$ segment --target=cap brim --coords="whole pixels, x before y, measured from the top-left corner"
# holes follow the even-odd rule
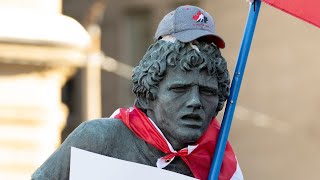
[[[211,32],[210,32],[203,30],[185,30],[187,31],[183,31],[171,34],[175,37],[175,38],[182,42],[189,42],[199,38],[203,38],[207,41],[209,42],[213,42],[218,47],[222,49],[225,48],[225,44],[224,40],[220,37],[216,35]]]

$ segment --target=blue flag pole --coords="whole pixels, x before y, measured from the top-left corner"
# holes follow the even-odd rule
[[[255,0],[251,3],[248,16],[243,38],[241,43],[240,50],[232,82],[230,91],[230,95],[227,102],[218,139],[216,146],[215,151],[208,178],[208,180],[217,180],[219,175],[227,140],[231,125],[239,92],[247,60],[252,40],[258,15],[260,10],[261,0]]]

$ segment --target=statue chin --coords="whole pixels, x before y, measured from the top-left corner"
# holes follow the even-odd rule
[[[174,148],[175,150],[179,150],[188,146],[189,145],[195,145],[195,144],[199,139],[202,136],[203,132],[198,129],[196,131],[195,129],[191,130],[190,129],[188,130],[182,130],[180,133],[179,130],[176,130],[175,133],[176,134],[175,136],[176,138],[172,141],[174,142],[170,142]]]

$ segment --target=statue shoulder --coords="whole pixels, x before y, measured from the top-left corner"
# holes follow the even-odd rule
[[[121,120],[114,118],[100,118],[102,119],[97,119],[84,122],[81,124],[79,126],[75,131],[73,136],[81,136],[81,138],[85,138],[86,140],[88,137],[88,140],[93,139],[103,142],[109,142],[110,140],[114,140],[114,138],[117,134],[128,130],[128,129],[123,123]]]
[[[112,118],[102,118],[97,120],[87,121],[82,123],[73,131],[56,151],[36,170],[32,176],[32,179],[36,180],[41,179],[52,179],[54,176],[54,179],[69,179],[69,170],[71,151],[71,147],[75,147],[92,152],[105,155],[105,153],[108,147],[113,144],[117,141],[117,131],[125,131],[125,126],[120,120]]]

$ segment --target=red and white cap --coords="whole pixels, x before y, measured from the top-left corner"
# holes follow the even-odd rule
[[[202,38],[207,41],[214,43],[217,47],[221,48],[225,48],[225,42],[221,37],[216,34],[214,21],[210,14],[198,7],[189,5],[180,6],[180,7],[164,16],[164,17],[159,24],[156,32],[154,37],[155,41],[160,39],[166,35],[172,35],[178,40],[182,42],[190,42],[199,38]]]

